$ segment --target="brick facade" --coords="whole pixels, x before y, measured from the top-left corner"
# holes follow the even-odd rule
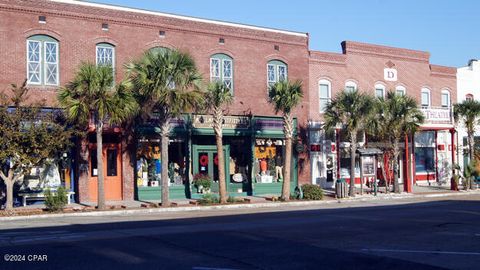
[[[375,90],[375,84],[383,84],[387,90],[394,90],[398,86],[406,87],[406,93],[414,98],[420,103],[420,94],[423,86],[431,90],[431,106],[441,106],[441,91],[445,89],[450,91],[451,103],[456,103],[456,68],[446,67],[430,64],[428,52],[419,51],[375,45],[349,41],[344,41],[342,45],[342,53],[334,53],[311,51],[309,68],[310,72],[310,111],[309,118],[318,121],[322,121],[322,116],[319,110],[319,88],[318,84],[321,79],[325,79],[331,82],[332,97],[345,88],[345,83],[350,80],[355,82],[359,90],[368,92],[373,95]],[[395,82],[385,81],[383,70],[388,67],[394,67],[398,73],[398,80]]]
[[[300,126],[306,126],[309,109],[308,77],[309,73],[308,58],[308,34],[292,32],[177,16],[165,15],[152,12],[119,9],[103,5],[81,3],[73,4],[68,1],[20,0],[0,0],[0,50],[1,54],[0,71],[0,91],[7,91],[11,83],[20,84],[26,77],[26,38],[36,34],[48,35],[59,41],[59,87],[64,86],[73,76],[78,66],[84,61],[95,62],[95,49],[97,43],[106,42],[115,46],[115,61],[116,79],[121,80],[124,73],[124,64],[140,56],[145,50],[159,46],[179,49],[192,55],[205,80],[209,80],[210,55],[223,52],[233,58],[234,101],[229,110],[229,114],[236,115],[251,114],[265,116],[275,116],[274,110],[267,100],[267,61],[275,59],[280,60],[288,64],[288,77],[292,80],[300,79],[304,82],[305,96],[300,107],[293,113],[298,120]],[[57,87],[31,87],[30,97],[34,100],[45,101],[47,106],[58,107],[56,99]],[[129,182],[123,189],[125,199],[133,199],[133,182]],[[309,176],[308,166],[300,171],[299,182],[308,182]],[[132,172],[125,171],[129,161],[123,159],[124,177],[133,178]],[[86,198],[84,183],[79,183],[80,198]],[[39,23],[39,16],[46,16],[46,23]],[[108,31],[101,30],[103,22],[108,24]],[[305,164],[306,157],[301,156],[300,164]],[[165,31],[165,36],[161,37],[158,31]],[[224,38],[224,44],[219,44],[219,38]]]

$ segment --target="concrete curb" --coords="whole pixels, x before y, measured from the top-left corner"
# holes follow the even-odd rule
[[[409,193],[391,194],[383,194],[378,196],[368,195],[364,195],[352,198],[339,199],[333,200],[311,201],[276,202],[257,203],[245,204],[220,205],[206,206],[184,206],[164,208],[131,209],[125,210],[96,211],[88,212],[67,213],[57,214],[45,214],[25,216],[20,216],[0,217],[0,221],[30,220],[35,219],[40,219],[70,217],[84,217],[107,216],[122,216],[140,214],[174,212],[203,211],[238,209],[276,208],[281,207],[309,206],[341,203],[362,202],[385,200],[419,199],[424,198],[433,198],[459,196],[478,195],[480,194],[480,190],[476,190],[474,191],[463,191],[448,193],[424,194],[413,194]]]

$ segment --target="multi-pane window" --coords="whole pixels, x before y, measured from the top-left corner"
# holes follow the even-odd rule
[[[397,86],[396,89],[396,94],[401,96],[405,96],[406,92],[406,88],[402,86]]]
[[[441,103],[442,107],[449,107],[450,105],[450,92],[447,90],[442,90],[441,95]]]
[[[233,94],[233,59],[227,55],[223,54],[216,54],[210,57],[210,81],[219,81],[223,83]]]
[[[268,62],[267,67],[267,82],[269,87],[273,85],[278,82],[287,80],[288,76],[288,71],[287,66],[284,62],[277,60],[272,60]]]
[[[375,84],[375,97],[380,98],[384,98],[385,88],[385,86],[381,84],[377,84],[376,86]]]
[[[422,106],[426,107],[430,106],[430,90],[425,88],[421,90],[421,102]]]
[[[329,81],[325,80],[321,80],[319,83],[319,111],[321,112],[325,112],[326,108],[330,102],[331,98],[331,84]]]
[[[40,35],[35,35],[27,39],[27,76],[28,84],[39,85],[59,85],[59,55],[58,42],[54,39],[48,36]]]
[[[355,82],[351,81],[347,81],[345,85],[345,92],[353,92],[357,90],[357,86]]]
[[[96,61],[97,65],[101,65],[110,66],[113,68],[115,65],[114,58],[115,56],[114,51],[115,53],[114,48],[115,47],[110,44],[106,43],[101,43],[96,45]]]

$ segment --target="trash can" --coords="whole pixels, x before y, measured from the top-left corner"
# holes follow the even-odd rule
[[[338,178],[335,184],[336,197],[339,198],[343,198],[347,197],[348,191],[347,183],[346,182],[344,178],[340,178],[339,180]]]

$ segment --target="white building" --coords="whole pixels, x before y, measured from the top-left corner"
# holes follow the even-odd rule
[[[467,99],[478,100],[480,101],[480,60],[469,60],[468,66],[457,68],[457,102],[460,103]],[[463,125],[459,124],[457,128],[458,140],[457,144],[458,146],[458,152],[457,152],[459,164],[463,169],[464,162],[468,162],[468,158],[464,160],[464,151],[468,150],[468,145],[466,141],[467,132]],[[475,136],[480,136],[479,130],[477,130]]]

